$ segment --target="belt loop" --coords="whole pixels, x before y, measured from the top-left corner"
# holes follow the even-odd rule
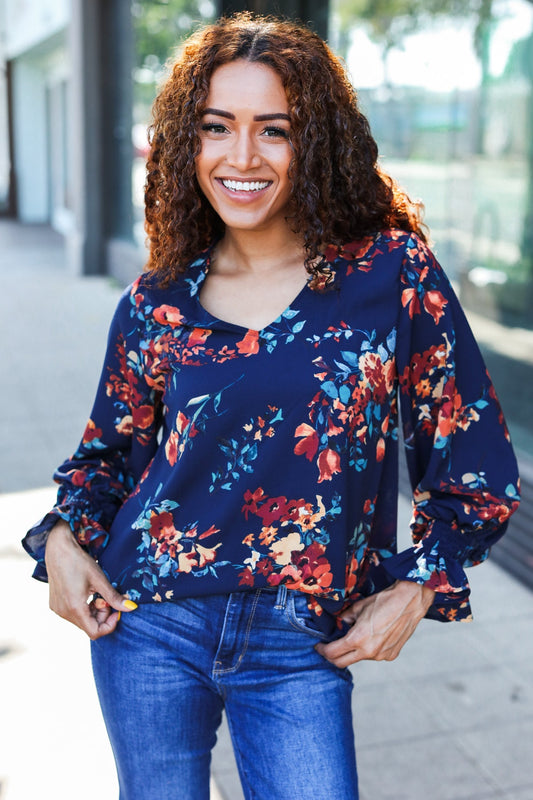
[[[287,587],[283,584],[279,584],[276,599],[275,608],[282,610],[286,607],[287,595]]]

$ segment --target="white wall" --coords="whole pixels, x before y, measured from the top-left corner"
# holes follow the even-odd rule
[[[16,57],[65,28],[68,23],[70,15],[70,5],[69,0],[2,0],[3,12],[3,25],[5,29],[4,55],[8,60]]]
[[[51,150],[47,114],[47,87],[52,86],[65,79],[68,73],[68,61],[65,45],[59,45],[53,50],[48,50],[41,55],[35,48],[30,55],[24,54],[13,60],[13,114],[15,179],[17,188],[17,206],[18,216],[21,221],[29,223],[50,222],[57,210],[51,207],[52,193],[50,172],[53,167],[50,160]],[[56,125],[61,120],[55,120]]]

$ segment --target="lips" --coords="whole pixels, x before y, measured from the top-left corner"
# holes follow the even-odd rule
[[[268,180],[262,181],[243,181],[232,179],[225,179],[219,178],[218,180],[224,187],[230,191],[239,192],[248,192],[252,193],[261,191],[267,188],[273,182]]]

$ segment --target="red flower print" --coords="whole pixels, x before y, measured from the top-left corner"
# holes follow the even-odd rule
[[[151,426],[154,420],[154,408],[150,405],[140,405],[142,406],[132,408],[132,414],[133,426],[137,428],[145,429]]]
[[[153,314],[155,320],[162,325],[169,325],[172,327],[176,327],[181,324],[184,318],[180,311],[175,307],[164,304],[154,309]]]
[[[374,508],[374,503],[371,499],[366,499],[363,508],[363,512],[366,514],[373,512]]]
[[[176,429],[180,435],[182,434],[186,428],[189,422],[188,418],[180,411],[179,411],[176,418]]]
[[[272,526],[264,526],[261,531],[259,535],[259,539],[261,543],[266,546],[270,545],[275,539],[278,532],[278,529]]]
[[[70,473],[70,478],[74,486],[82,487],[85,483],[86,477],[84,470],[75,470]]]
[[[262,558],[258,563],[256,568],[256,572],[266,577],[271,574],[273,567],[271,561],[267,558]]]
[[[318,482],[322,482],[325,480],[331,480],[334,474],[341,472],[340,461],[340,454],[330,448],[326,448],[320,452],[318,459],[319,477]]]
[[[170,435],[166,443],[165,447],[165,451],[166,457],[170,465],[173,466],[177,463],[178,457],[178,450],[179,436],[174,430]]]
[[[182,532],[176,530],[171,512],[163,512],[159,514],[153,512],[150,519],[150,531],[152,539],[157,545],[155,556],[157,559],[163,554],[168,552],[171,558],[176,558],[177,553],[183,549],[182,545],[179,542],[182,536]]]
[[[191,332],[188,338],[187,345],[190,349],[191,348],[198,346],[204,345],[208,337],[211,333],[210,329],[194,328]]]
[[[236,343],[237,348],[239,353],[248,356],[259,353],[259,332],[252,329],[248,330],[243,339]]]
[[[295,589],[303,589],[307,591],[326,591],[331,585],[333,578],[329,561],[324,556],[325,547],[315,541],[302,552],[293,552],[291,566],[296,567],[299,577],[295,582],[287,581],[287,587]]]
[[[306,423],[303,423],[296,428],[295,437],[304,437],[294,446],[294,453],[297,455],[305,455],[310,462],[314,457],[318,448],[319,439],[316,430]]]
[[[201,540],[210,536],[216,533],[220,532],[220,529],[216,528],[216,525],[212,525],[198,537]]]
[[[229,349],[227,345],[224,345],[219,351],[215,360],[220,363],[222,363],[227,360],[234,358],[236,354],[235,350]]]
[[[247,566],[239,575],[240,580],[239,585],[243,586],[247,586],[254,587],[254,576],[251,570]]]
[[[287,498],[283,496],[278,497],[269,498],[255,512],[263,521],[264,526],[269,526],[276,521],[287,514]]]
[[[249,513],[257,514],[258,508],[258,504],[262,502],[266,497],[266,496],[261,486],[253,492],[246,490],[244,497],[245,502],[241,510],[242,510],[247,521]]]
[[[437,325],[444,314],[444,306],[449,302],[444,297],[441,292],[434,290],[428,290],[424,296],[423,303],[425,309],[433,318]]]
[[[420,305],[416,290],[413,288],[408,288],[403,290],[401,299],[403,307],[408,307],[409,315],[412,320],[414,315],[420,313]]]
[[[102,429],[96,427],[94,422],[89,418],[83,437],[83,443],[85,444],[91,442],[96,439],[99,439],[102,435]]]
[[[381,436],[377,442],[376,449],[376,459],[379,463],[383,460],[385,453],[385,441]]]

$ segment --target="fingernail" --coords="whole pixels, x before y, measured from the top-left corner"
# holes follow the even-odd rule
[[[120,621],[122,612],[120,611],[119,610],[118,615],[117,622]]]
[[[128,599],[123,601],[123,606],[129,610],[134,610],[138,608],[138,605],[134,602]]]

